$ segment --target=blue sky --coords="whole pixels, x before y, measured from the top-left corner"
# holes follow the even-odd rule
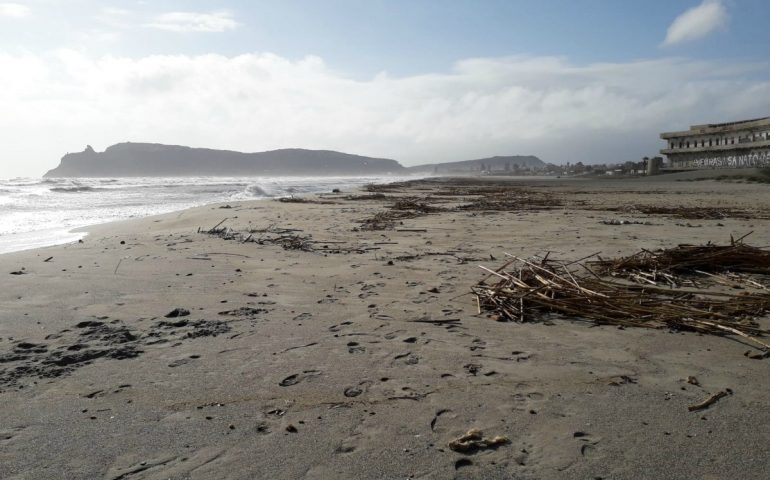
[[[659,131],[701,123],[770,115],[770,4],[763,0],[582,1],[466,0],[188,1],[0,0],[0,101],[6,103],[0,126],[8,137],[0,148],[0,177],[41,174],[67,151],[80,150],[87,142],[100,149],[119,141],[152,141],[253,151],[281,147],[327,148],[398,159],[407,164],[506,154],[534,154],[553,163],[622,161],[656,153]],[[34,139],[49,138],[42,146]]]

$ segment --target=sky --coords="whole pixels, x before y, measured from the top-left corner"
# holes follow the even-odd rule
[[[167,0],[0,0],[0,178],[40,175],[57,165],[63,153],[82,151],[88,143],[98,151],[123,141],[165,143],[253,152],[292,147],[335,150],[398,160],[406,165],[506,155],[536,155],[548,163],[615,163],[655,155],[663,145],[659,132],[685,129],[694,124],[724,122],[770,115],[770,9],[767,0],[305,0],[247,1]]]

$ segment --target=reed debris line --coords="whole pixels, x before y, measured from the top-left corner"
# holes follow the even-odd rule
[[[508,211],[531,210],[547,210],[563,206],[563,202],[553,195],[548,193],[530,191],[519,189],[508,189],[507,191],[493,192],[485,194],[479,198],[468,199],[469,202],[456,208],[460,211]]]
[[[379,212],[369,218],[363,220],[359,228],[362,230],[386,230],[395,228],[396,223],[406,219],[416,218],[425,215],[447,211],[443,208],[430,205],[423,198],[415,197],[403,197],[397,199],[387,210]]]
[[[529,260],[506,254],[511,259],[496,271],[481,266],[489,275],[471,289],[477,300],[479,313],[488,312],[494,318],[501,321],[533,322],[553,314],[602,324],[626,327],[665,328],[694,331],[706,334],[723,335],[728,334],[737,335],[770,351],[770,343],[763,339],[770,331],[760,327],[755,318],[770,313],[770,295],[767,291],[737,294],[701,289],[697,290],[659,287],[655,285],[633,283],[624,278],[607,277],[606,273],[611,271],[613,262],[603,275],[591,269],[586,261],[593,256],[570,262],[549,259],[549,254],[542,258]],[[678,262],[682,264],[687,257],[683,251],[676,250],[680,255]],[[697,257],[703,250],[686,250]],[[678,273],[671,273],[672,278],[679,278]],[[745,252],[739,248],[733,252]]]
[[[660,215],[689,220],[720,220],[729,218],[748,219],[766,219],[770,217],[767,211],[763,209],[753,210],[733,208],[700,207],[652,205],[647,205],[637,204],[611,207],[607,206],[594,206],[589,208],[593,210],[614,211],[630,214]]]
[[[694,277],[736,287],[741,283],[767,290],[768,286],[760,282],[763,278],[750,278],[751,275],[770,276],[770,250],[742,243],[751,232],[736,240],[731,238],[730,245],[718,245],[710,243],[703,245],[680,245],[676,247],[654,251],[644,250],[630,256],[613,259],[599,259],[588,263],[591,269],[598,274],[624,277],[638,282],[656,285],[661,281],[675,287],[683,281],[691,282]]]
[[[285,250],[298,250],[326,254],[337,254],[364,253],[374,250],[379,250],[379,247],[363,246],[347,246],[338,241],[331,241],[315,240],[312,235],[301,235],[302,230],[278,227],[274,224],[262,229],[251,229],[245,232],[238,231],[222,225],[229,218],[225,218],[218,224],[207,230],[203,230],[199,227],[197,232],[219,237],[225,240],[233,240],[243,243],[255,243],[259,245],[275,245],[280,246]]]

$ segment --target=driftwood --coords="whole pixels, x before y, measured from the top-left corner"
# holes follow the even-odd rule
[[[705,409],[715,403],[720,399],[731,394],[731,390],[727,389],[726,390],[720,391],[712,395],[703,401],[699,403],[694,405],[688,406],[688,412],[696,411]]]

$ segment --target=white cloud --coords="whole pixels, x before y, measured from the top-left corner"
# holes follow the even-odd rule
[[[16,3],[0,3],[0,17],[22,18],[29,16],[31,12],[30,8],[24,5]]]
[[[175,32],[221,32],[237,28],[239,25],[235,20],[230,12],[221,11],[219,12],[204,13],[194,12],[171,12],[162,14],[157,16],[149,23],[146,26],[163,30]]]
[[[770,109],[770,64],[733,63],[672,59],[579,65],[555,57],[522,57],[471,59],[457,63],[451,71],[397,78],[384,74],[360,81],[340,74],[316,56],[293,61],[273,54],[122,57],[91,57],[81,52],[65,50],[44,54],[0,54],[0,105],[4,105],[0,125],[4,140],[0,153],[0,177],[40,174],[55,166],[65,151],[79,151],[88,143],[100,149],[121,141],[143,141],[255,151],[288,147],[321,148],[392,158],[408,165],[507,154],[536,154],[548,162],[616,162],[653,154],[663,146],[657,135],[662,131],[684,129],[693,124],[766,116]]]
[[[663,45],[668,46],[699,39],[704,37],[711,33],[724,28],[728,20],[728,15],[727,10],[721,0],[704,0],[699,6],[689,9],[677,17],[669,27]]]

